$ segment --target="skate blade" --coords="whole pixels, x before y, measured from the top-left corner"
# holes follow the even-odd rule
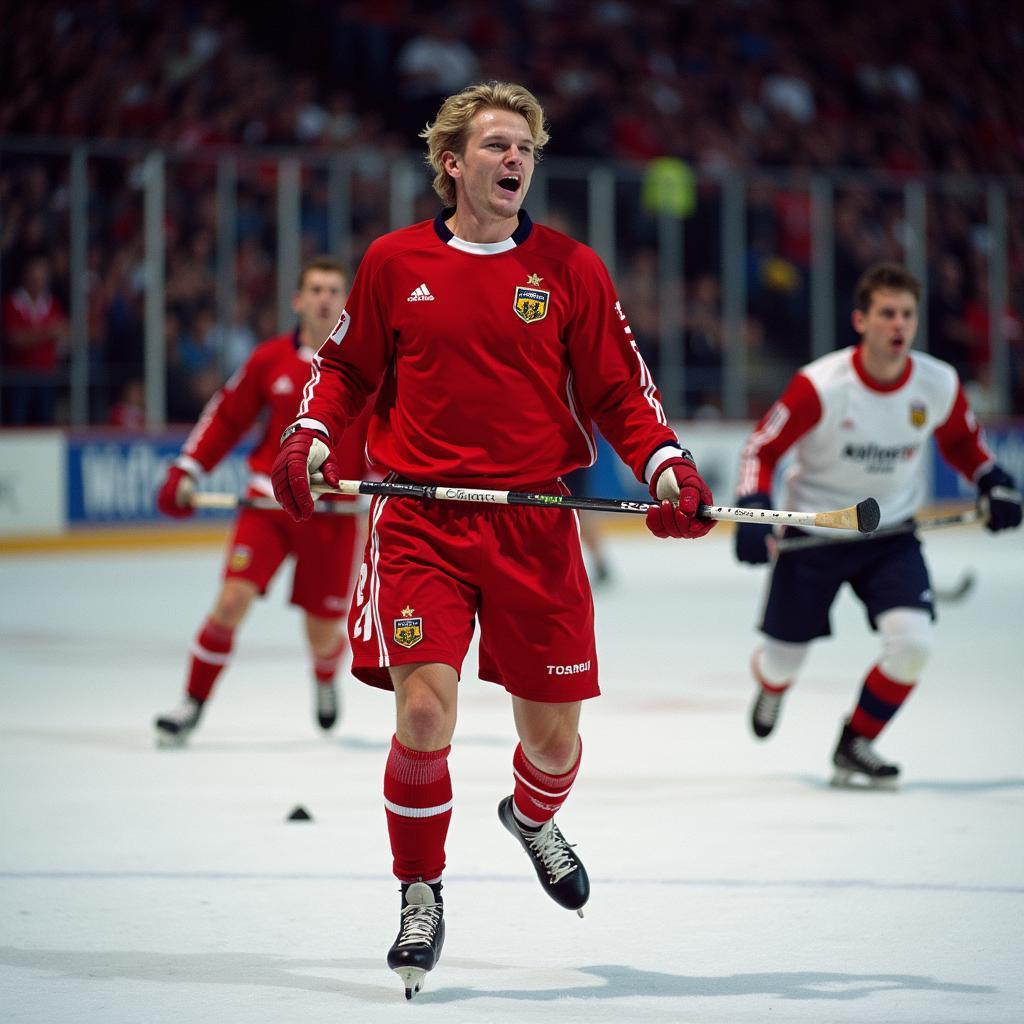
[[[425,969],[413,967],[398,967],[393,969],[401,978],[405,987],[405,995],[407,1000],[411,1000],[413,996],[421,990],[425,982],[426,973]]]
[[[851,790],[868,790],[897,791],[899,787],[898,776],[893,777],[875,778],[845,769],[837,769],[829,783],[834,788],[839,788]]]
[[[169,733],[157,728],[155,741],[158,748],[167,749],[172,749],[184,747],[189,733]]]

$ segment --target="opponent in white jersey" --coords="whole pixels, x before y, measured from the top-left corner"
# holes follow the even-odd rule
[[[783,696],[804,662],[812,639],[830,634],[829,611],[841,585],[847,581],[866,608],[870,625],[880,634],[882,654],[864,679],[856,707],[844,725],[833,757],[837,783],[866,780],[872,784],[895,784],[900,769],[879,759],[871,744],[909,695],[928,657],[935,614],[928,570],[911,523],[925,496],[924,466],[932,436],[945,460],[976,487],[991,532],[1021,524],[1021,501],[1011,477],[995,463],[967,401],[954,368],[936,358],[910,351],[918,324],[919,281],[895,263],[871,267],[857,284],[853,321],[861,344],[822,357],[802,368],[754,430],[742,454],[738,506],[772,508],[772,480],[781,456],[791,452],[792,464],[785,473],[780,504],[801,512],[846,507],[869,495],[879,500],[882,528],[907,524],[907,530],[856,543],[835,543],[781,552],[774,563],[761,628],[765,638],[751,662],[759,688],[752,712],[752,726],[757,737],[768,737],[777,723]],[[769,561],[768,526],[742,523],[736,530],[736,557],[752,565]]]

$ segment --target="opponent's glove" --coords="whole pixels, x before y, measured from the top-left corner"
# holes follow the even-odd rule
[[[165,479],[156,496],[156,504],[159,511],[168,517],[181,518],[193,515],[192,498],[196,491],[196,480],[187,470],[176,464],[172,464],[168,469]]]
[[[275,498],[296,522],[306,521],[313,514],[314,502],[310,487],[310,476],[319,470],[328,486],[337,486],[340,480],[340,472],[328,446],[326,436],[317,430],[293,425],[282,433],[282,445],[272,466],[271,476]]]
[[[985,524],[987,529],[992,532],[1019,527],[1022,520],[1021,496],[1012,477],[999,466],[995,465],[978,480],[978,506],[986,520]]]
[[[767,540],[772,528],[769,523],[749,522],[739,522],[735,531],[735,553],[738,561],[754,565],[767,563],[769,559]],[[762,491],[741,496],[736,501],[736,508],[766,509],[771,507],[770,496]]]
[[[713,503],[711,491],[698,472],[692,459],[679,456],[668,460],[661,465],[650,482],[650,492],[661,504],[650,508],[646,515],[646,527],[659,538],[683,538],[692,539],[704,536],[715,526],[716,520],[698,518],[698,508],[700,504],[709,505]]]

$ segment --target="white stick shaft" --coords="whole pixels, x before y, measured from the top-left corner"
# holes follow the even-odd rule
[[[857,530],[855,507],[826,513],[784,511],[780,510],[756,509],[716,506],[702,509],[703,517],[724,521],[764,523],[797,526],[823,526],[841,529]],[[849,525],[845,524],[849,514]],[[826,517],[829,521],[823,522]]]
[[[238,507],[239,500],[238,496],[228,493],[206,492],[195,492],[191,498],[191,504],[194,509],[233,509]]]

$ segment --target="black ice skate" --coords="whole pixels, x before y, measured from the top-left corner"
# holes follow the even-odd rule
[[[440,896],[441,885],[416,882],[402,886],[402,906],[399,932],[387,956],[388,966],[402,978],[407,999],[411,999],[423,986],[426,974],[437,964],[443,946],[445,934],[443,915],[443,902]]]
[[[199,723],[204,703],[187,695],[178,707],[158,717],[155,722],[157,740],[158,746],[182,746]]]
[[[519,823],[513,814],[513,796],[508,796],[499,803],[498,816],[505,828],[518,839],[530,858],[542,887],[558,904],[583,916],[582,907],[586,904],[590,893],[589,879],[584,866],[564,837],[552,819],[535,830]]]
[[[334,680],[325,683],[318,681],[315,686],[316,698],[316,717],[321,728],[326,731],[332,728],[338,718],[339,702]]]
[[[759,685],[757,696],[751,711],[751,724],[754,734],[759,738],[765,738],[769,736],[777,724],[785,691],[774,692]]]
[[[898,784],[900,770],[897,765],[885,763],[875,752],[869,739],[853,732],[849,725],[845,724],[833,756],[835,771],[831,785],[838,787],[855,788],[859,787],[896,789]]]

